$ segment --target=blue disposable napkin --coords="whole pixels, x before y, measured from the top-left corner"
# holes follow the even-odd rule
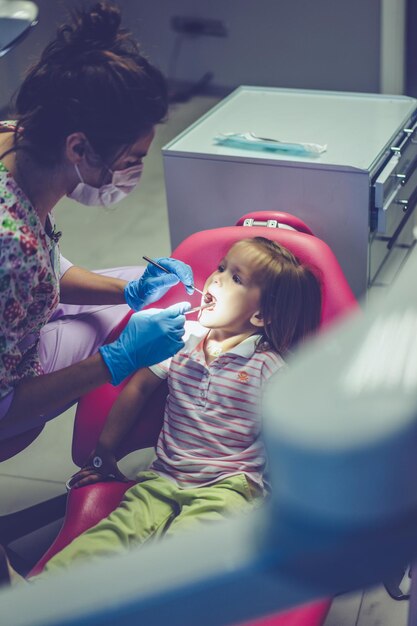
[[[289,142],[281,141],[271,138],[260,137],[251,132],[239,133],[220,133],[214,137],[214,142],[219,145],[247,150],[259,150],[273,152],[279,152],[301,156],[319,156],[327,150],[327,145],[323,145],[312,143]]]

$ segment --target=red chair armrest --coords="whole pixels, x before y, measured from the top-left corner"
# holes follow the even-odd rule
[[[33,568],[29,574],[31,576],[38,574],[42,571],[45,565],[52,557],[66,546],[80,534],[93,526],[113,511],[119,504],[125,492],[134,485],[135,481],[121,482],[103,482],[72,490],[68,494],[66,513],[63,525],[56,539],[47,551]]]

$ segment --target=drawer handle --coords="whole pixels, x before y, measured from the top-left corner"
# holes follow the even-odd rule
[[[410,162],[409,166],[404,174],[399,174],[398,176],[401,181],[401,184],[405,184],[414,173],[416,171],[417,165],[417,157],[416,157]]]
[[[417,166],[417,157],[415,157],[410,163],[408,168],[405,173],[393,174],[392,176],[398,180],[401,184],[401,185],[405,185],[406,183],[416,170]]]
[[[391,146],[390,149],[394,154],[401,156],[403,149],[410,143],[417,143],[417,141],[412,138],[417,129],[417,125],[413,128],[403,128],[403,133],[405,134],[405,138],[402,139],[399,146]]]
[[[403,210],[403,212],[406,212],[408,208],[408,205],[409,201],[407,200],[397,200],[399,201],[395,201],[394,204],[402,206]]]
[[[410,197],[408,203],[412,209],[406,211],[406,213],[402,219],[394,233],[387,243],[387,249],[390,251],[395,244],[401,232],[408,221],[413,214],[417,204],[417,187]],[[408,204],[407,208],[408,210]]]

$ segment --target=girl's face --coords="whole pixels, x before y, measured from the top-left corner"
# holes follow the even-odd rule
[[[231,248],[224,259],[220,263],[216,271],[207,279],[203,290],[205,294],[203,302],[213,302],[213,306],[202,310],[199,316],[199,322],[208,328],[224,330],[232,334],[240,334],[248,331],[253,332],[258,327],[263,325],[259,311],[261,292],[260,287],[253,282],[251,264],[252,257],[251,252],[251,246],[245,243],[238,243]]]

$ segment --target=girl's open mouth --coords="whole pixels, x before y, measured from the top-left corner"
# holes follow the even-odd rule
[[[214,296],[209,292],[207,291],[204,295],[203,299],[204,299],[205,310],[213,310],[216,304],[216,300]],[[209,305],[211,306],[206,306]]]

